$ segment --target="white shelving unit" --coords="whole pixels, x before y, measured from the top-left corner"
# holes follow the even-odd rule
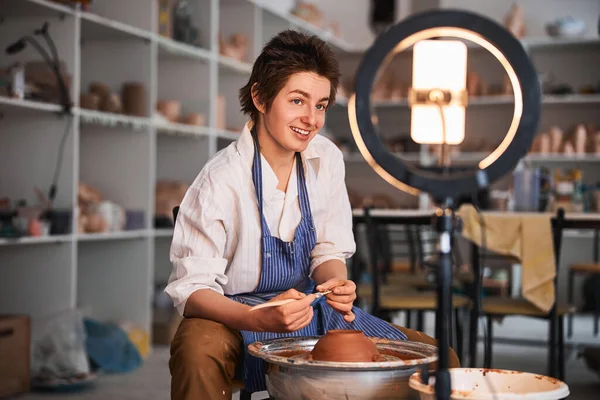
[[[237,92],[247,81],[255,58],[265,42],[280,30],[292,28],[317,34],[342,51],[352,48],[349,44],[289,14],[276,11],[259,1],[241,0],[192,0],[192,4],[201,35],[199,47],[177,42],[158,34],[158,0],[106,0],[94,3],[90,11],[82,11],[46,0],[5,0],[0,3],[0,47],[4,48],[22,35],[29,34],[46,22],[70,77],[70,94],[74,104],[72,116],[60,116],[61,105],[0,97],[0,152],[5,168],[0,174],[0,194],[13,200],[24,199],[31,205],[37,202],[34,185],[47,192],[52,177],[60,141],[68,126],[55,206],[77,216],[77,185],[82,181],[98,188],[106,198],[130,210],[145,212],[145,226],[140,230],[91,234],[77,234],[77,219],[72,217],[71,234],[0,240],[0,313],[25,313],[37,318],[78,306],[95,319],[118,321],[132,321],[150,333],[152,318],[151,300],[156,282],[165,282],[172,267],[167,259],[173,229],[154,229],[155,183],[164,179],[191,182],[209,158],[237,137],[245,119],[239,111]],[[132,116],[79,108],[79,96],[95,81],[104,82],[117,94],[125,82],[139,82],[146,88],[146,116]],[[161,99],[181,100],[183,111],[205,113],[206,126],[166,123],[154,117],[155,104]],[[240,61],[220,56],[218,50],[219,32],[226,36],[238,32],[246,34],[250,44],[246,60]],[[3,67],[13,62],[40,61],[40,57],[34,50],[27,49],[17,55],[3,57]],[[225,98],[226,127],[217,126],[217,99],[220,94]]]

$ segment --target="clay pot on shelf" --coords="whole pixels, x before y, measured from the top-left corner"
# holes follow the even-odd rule
[[[310,354],[309,358],[315,361],[346,362],[372,362],[384,360],[373,342],[366,337],[362,331],[356,330],[329,330],[316,344]]]
[[[128,115],[143,117],[147,115],[146,104],[146,91],[144,86],[141,83],[133,82],[123,84],[122,91],[122,98],[124,113]]]
[[[541,133],[536,136],[539,138],[539,149],[537,152],[541,154],[549,154],[551,151],[551,142],[550,135],[547,133]]]
[[[526,27],[524,19],[524,12],[521,6],[515,3],[514,3],[505,18],[504,23],[505,28],[511,32],[515,37],[520,38],[524,37],[526,33]]]
[[[236,33],[231,36],[226,40],[219,36],[219,50],[221,55],[235,59],[239,61],[243,61],[246,57],[248,50],[248,39],[246,35],[241,33]]]
[[[89,86],[88,91],[91,93],[97,94],[100,98],[101,99],[103,99],[109,95],[110,95],[110,89],[106,84],[99,82],[91,82]]]
[[[583,155],[586,153],[587,137],[587,132],[585,127],[583,124],[579,124],[576,128],[573,137],[573,141],[575,153],[579,155]]]
[[[558,127],[555,126],[551,127],[549,132],[550,136],[550,152],[553,153],[559,153],[563,144],[563,135],[564,137],[563,130]]]
[[[222,130],[226,129],[226,100],[224,96],[223,95],[219,95],[217,99],[216,107],[217,111],[216,120],[216,128]]]
[[[467,90],[469,96],[479,96],[481,93],[481,79],[478,73],[474,72],[470,72],[468,73],[467,74],[467,80],[466,84]]]
[[[205,124],[205,118],[203,114],[199,113],[192,113],[185,116],[182,121],[185,124],[197,126],[204,126]]]
[[[91,110],[98,110],[100,107],[101,100],[100,96],[94,93],[81,93],[80,98],[80,107],[83,108]]]
[[[111,94],[106,96],[103,101],[101,105],[101,110],[107,112],[120,114],[122,111],[122,105],[120,96],[116,94]]]
[[[157,103],[157,111],[166,118],[169,122],[178,122],[180,118],[181,114],[181,103],[175,100],[159,100]]]

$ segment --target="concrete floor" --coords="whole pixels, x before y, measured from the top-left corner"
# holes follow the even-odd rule
[[[169,350],[165,347],[159,347],[139,370],[127,375],[121,375],[103,376],[98,379],[93,388],[80,393],[62,394],[50,394],[32,393],[15,397],[19,400],[55,400],[59,399],[78,400],[164,400],[169,398],[170,377],[168,367]],[[494,368],[517,369],[523,371],[545,374],[546,353],[544,348],[518,345],[496,344],[494,348]],[[596,400],[600,398],[600,377],[591,372],[585,365],[583,360],[577,358],[573,352],[568,358],[567,367],[567,379],[571,392],[570,400]],[[259,394],[255,399],[264,397]]]

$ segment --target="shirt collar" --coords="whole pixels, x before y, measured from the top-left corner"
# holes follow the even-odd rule
[[[236,142],[236,148],[243,161],[244,165],[248,167],[248,171],[251,171],[254,154],[254,144],[250,129],[251,125],[251,122],[247,122],[244,126],[240,137]],[[320,160],[320,157],[312,141],[301,154],[306,174],[308,165],[310,163],[314,170],[316,176],[318,176]]]

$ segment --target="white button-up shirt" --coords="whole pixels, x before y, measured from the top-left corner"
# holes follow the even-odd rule
[[[206,164],[187,192],[181,204],[175,227],[170,257],[174,266],[165,291],[170,296],[181,315],[188,297],[198,289],[211,289],[219,293],[232,295],[251,292],[258,286],[261,270],[261,224],[251,170],[255,147],[247,124],[239,139],[218,153]],[[316,246],[311,253],[310,274],[323,262],[336,258],[343,262],[354,254],[355,244],[352,229],[352,213],[345,183],[345,165],[341,151],[327,138],[317,134],[301,155],[305,172],[306,185],[317,236]],[[295,162],[285,193],[277,189],[278,179],[269,164],[261,154],[263,181],[263,210],[271,235],[290,242],[301,219],[297,185],[296,167]]]

